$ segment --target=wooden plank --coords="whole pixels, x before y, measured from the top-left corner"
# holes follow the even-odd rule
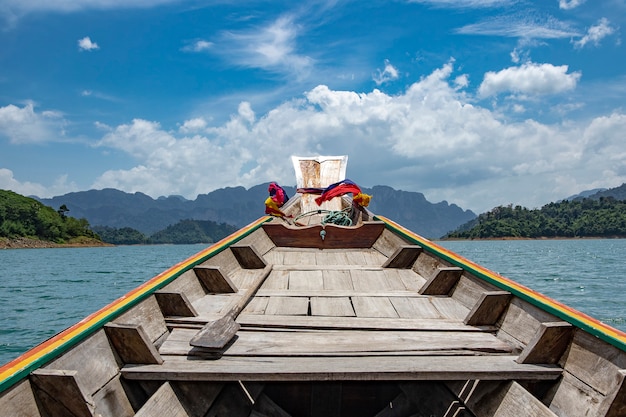
[[[190,342],[191,345],[202,349],[215,351],[224,347],[232,340],[240,326],[234,321],[245,306],[253,297],[265,280],[271,273],[271,265],[265,267],[257,276],[254,282],[238,300],[233,304],[228,312],[220,319],[207,323],[196,335]],[[248,252],[247,248],[244,252]]]
[[[472,411],[478,416],[501,417],[522,416],[545,417],[557,417],[557,415],[518,383],[513,381],[508,384],[505,384],[495,391],[484,401],[479,402],[472,407]]]
[[[290,226],[280,223],[272,222],[262,224],[263,229],[268,235],[276,246],[283,247],[317,248],[324,249],[353,248],[370,248],[378,238],[384,229],[384,222],[370,221],[355,227],[341,226],[330,224],[324,226],[316,225],[300,227]],[[321,231],[325,232],[324,240],[321,237]]]
[[[419,291],[420,294],[429,295],[448,295],[460,277],[463,271],[462,268],[456,267],[439,267],[433,274]]]
[[[398,247],[395,252],[391,255],[383,265],[382,264],[383,268],[397,268],[406,269],[411,268],[416,260],[423,249],[419,246],[415,245],[403,245]]]
[[[307,315],[309,307],[309,299],[306,297],[270,297],[265,312],[266,315]]]
[[[511,353],[511,346],[490,334],[480,332],[464,333],[448,331],[371,331],[358,330],[346,331],[331,330],[310,332],[300,331],[255,331],[240,331],[237,338],[223,355],[228,356],[336,356],[356,354],[362,356],[386,354],[391,356],[413,354],[418,352],[437,353],[441,355],[447,352],[469,355],[488,353]],[[194,329],[174,329],[170,338],[162,345],[160,352],[164,355],[193,355],[188,342],[195,334]]]
[[[273,315],[241,314],[236,320],[244,327],[256,327],[306,329],[360,329],[383,330],[387,329],[406,330],[442,330],[472,332],[486,331],[491,332],[496,328],[492,326],[468,326],[463,324],[461,320],[443,319],[430,319],[382,318],[352,317],[297,316]]]
[[[163,362],[156,348],[148,338],[141,325],[125,325],[113,323],[109,323],[104,326],[105,333],[123,363],[144,364],[148,364],[153,363],[158,364]]]
[[[154,296],[150,296],[112,321],[115,323],[124,324],[132,324],[141,325],[151,341],[154,342],[162,337],[168,330],[165,324],[165,319]]]
[[[9,388],[0,395],[0,414],[4,417],[41,417],[33,392],[30,381],[27,377]]]
[[[385,272],[386,276],[394,275],[401,280],[405,288],[418,294],[420,288],[426,283],[426,279],[412,270],[398,269],[386,269]]]
[[[85,393],[92,395],[97,391],[101,389],[103,385],[117,375],[119,368],[118,362],[104,330],[99,330],[67,352],[46,365],[45,368],[51,370],[74,370],[78,371],[76,377],[79,384]],[[99,352],[95,356],[94,352]]]
[[[242,314],[264,314],[266,310],[269,299],[269,297],[262,297],[256,296],[248,303],[242,312]]]
[[[464,306],[453,298],[445,297],[432,297],[430,300],[432,305],[438,310],[441,316],[445,318],[463,321],[468,314],[470,310]]]
[[[168,356],[163,365],[126,366],[121,370],[123,378],[145,380],[226,381],[279,381],[283,382],[313,380],[319,381],[350,380],[376,381],[385,380],[466,380],[470,379],[493,380],[556,380],[561,374],[561,369],[556,366],[521,364],[515,362],[515,356],[504,355],[488,356],[380,356],[372,358],[368,357],[326,357],[322,362],[316,357],[265,357],[261,360],[254,357],[224,357],[216,361],[206,361],[188,360],[184,357]]]
[[[165,382],[149,400],[142,407],[136,414],[136,417],[161,417],[165,416],[172,417],[190,417],[173,390],[169,382]]]
[[[358,317],[389,317],[396,318],[399,316],[388,297],[353,297],[352,300],[355,312]]]
[[[268,277],[259,290],[259,291],[266,290],[287,290],[289,286],[289,270],[275,270],[274,268]]]
[[[254,246],[246,245],[236,244],[229,247],[242,268],[247,269],[261,269],[266,267],[267,265],[262,256],[256,249]]]
[[[196,274],[193,270],[188,270],[183,273],[177,278],[166,285],[162,290],[168,292],[179,292],[184,293],[191,303],[193,303],[207,294],[206,288],[203,285]]]
[[[324,287],[323,276],[322,271],[302,271],[294,270],[289,273],[289,282],[288,286],[289,290],[322,290]]]
[[[354,289],[350,272],[349,270],[322,270],[323,282],[323,288],[326,290],[352,290]]]
[[[95,408],[94,415],[100,416],[130,417],[135,416],[135,412],[120,381],[120,376],[116,375],[114,379],[110,381],[100,390],[93,394],[93,400],[95,404]]]
[[[600,415],[604,415],[607,417],[618,417],[626,415],[626,370],[618,370],[618,380],[613,391],[606,396]]]
[[[490,325],[495,324],[498,319],[507,306],[512,296],[508,291],[491,291],[489,292],[484,292],[465,318],[464,323],[472,325]]]
[[[410,242],[396,234],[386,229],[385,229],[376,242],[372,246],[372,248],[378,251],[383,255],[387,257],[391,256],[399,246],[403,245],[407,245],[411,244]]]
[[[161,290],[154,293],[155,297],[164,316],[174,316],[193,317],[198,315],[198,313],[184,293],[180,292],[169,292]]]
[[[428,297],[389,297],[390,300],[398,314],[402,318],[436,319],[443,317],[431,302]]]
[[[202,283],[206,289],[206,292],[211,293],[236,293],[238,290],[234,283],[232,282],[220,267],[210,266],[195,266],[193,269],[197,277]]]
[[[76,377],[78,371],[72,370],[44,369],[39,369],[32,372],[30,376],[31,382],[36,388],[35,394],[48,412],[62,407],[70,412],[73,417],[93,417],[95,408],[94,400],[79,383]],[[51,414],[55,415],[53,411]]]
[[[575,328],[570,324],[566,322],[553,322],[551,323],[542,323],[540,328],[536,335],[520,354],[517,360],[520,363],[547,363],[552,364],[557,363],[567,348],[572,338]]]
[[[382,269],[378,270],[369,270],[352,270],[351,275],[354,289],[360,291],[385,291],[390,289],[390,286]]]
[[[311,297],[310,301],[311,303],[311,315],[314,316],[347,317],[353,317],[356,315],[349,297]]]

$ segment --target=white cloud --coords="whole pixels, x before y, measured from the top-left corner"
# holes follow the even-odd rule
[[[63,137],[64,131],[65,121],[60,113],[55,111],[44,111],[40,113],[35,112],[34,103],[30,102],[21,108],[11,104],[4,107],[0,107],[0,136],[5,136],[13,143],[33,143],[51,141],[57,140]]]
[[[568,10],[573,9],[583,4],[587,0],[559,0],[559,6],[561,9]]]
[[[204,40],[197,40],[182,48],[183,51],[188,52],[202,52],[207,51],[213,48],[214,44],[211,42]]]
[[[578,31],[571,27],[569,23],[557,19],[549,15],[523,14],[516,14],[512,15],[503,15],[485,19],[484,21],[464,26],[455,31],[460,34],[511,37],[525,39],[555,39],[570,38],[574,36],[579,36]]]
[[[225,186],[242,185],[246,187],[273,180],[289,185],[294,183],[289,155],[346,154],[350,156],[349,177],[364,186],[387,184],[400,189],[423,192],[431,202],[446,200],[480,212],[501,204],[512,203],[535,207],[596,186],[616,186],[626,181],[626,171],[622,132],[626,129],[626,115],[619,113],[590,121],[549,125],[530,119],[519,122],[506,121],[489,109],[473,104],[474,99],[460,88],[457,82],[464,74],[456,74],[451,62],[410,86],[404,93],[391,96],[378,90],[367,93],[333,90],[322,84],[307,92],[304,97],[287,102],[257,118],[248,102],[243,102],[227,123],[211,127],[205,118],[190,119],[176,132],[164,131],[158,123],[141,120],[118,126],[104,136],[99,146],[113,148],[132,155],[137,161],[133,168],[105,172],[94,184],[94,188],[113,187],[129,191],[143,191],[153,196],[179,194],[189,198]],[[559,84],[566,71],[550,66],[558,74],[550,82]],[[530,80],[534,75],[512,73],[506,77]],[[504,86],[493,84],[496,90]]]
[[[37,183],[29,182],[22,182],[14,178],[14,174],[11,170],[4,168],[0,168],[0,189],[11,190],[19,194],[27,196],[33,195],[43,198],[49,198],[58,195],[62,195],[72,191],[76,191],[77,187],[75,183],[68,183],[67,180],[68,179],[67,175],[62,175],[55,179],[52,185],[46,186]]]
[[[590,27],[585,35],[581,39],[572,42],[576,48],[582,48],[591,43],[596,46],[599,46],[601,40],[606,37],[614,33],[616,29],[611,26],[609,21],[605,18],[601,18],[598,22],[598,24]]]
[[[78,40],[78,44],[79,50],[84,51],[88,51],[100,49],[97,43],[91,41],[90,37],[85,37],[83,38]]]
[[[527,63],[520,66],[512,67],[507,68],[498,72],[487,72],[479,88],[479,93],[481,97],[486,97],[496,95],[505,92],[511,92],[516,94],[531,95],[536,95],[555,94],[574,89],[581,76],[580,72],[568,73],[568,65],[556,66],[549,64],[545,64]]]
[[[246,31],[222,33],[221,39],[214,47],[215,52],[236,65],[240,65],[245,67],[258,68],[268,71],[295,77],[299,79],[305,78],[313,68],[314,61],[311,57],[297,53],[296,41],[300,33],[301,28],[293,22],[292,17],[284,16],[277,19],[267,26],[252,30]]]
[[[449,8],[481,8],[502,7],[511,5],[517,3],[517,0],[409,0],[409,2],[414,3],[425,4],[436,7]]]
[[[377,73],[374,75],[373,80],[376,84],[380,86],[382,84],[395,80],[399,78],[399,74],[397,69],[388,61],[390,60],[385,60],[385,66],[383,70],[378,69]]]

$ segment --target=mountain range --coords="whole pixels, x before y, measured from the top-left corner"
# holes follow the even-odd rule
[[[46,205],[56,208],[65,205],[69,210],[68,215],[77,218],[84,218],[93,226],[105,226],[117,228],[130,227],[149,235],[183,219],[206,220],[242,227],[264,215],[264,202],[268,195],[268,182],[247,189],[243,187],[228,187],[200,195],[194,200],[188,200],[180,196],[160,197],[156,199],[140,192],[129,193],[114,189],[93,190],[70,193],[45,199],[34,197]],[[438,238],[475,218],[477,214],[445,201],[437,203],[430,203],[422,193],[397,190],[387,186],[375,186],[371,188],[363,188],[363,192],[373,196],[369,208],[374,213],[383,215],[428,238]],[[284,187],[288,195],[294,195],[296,187]]]

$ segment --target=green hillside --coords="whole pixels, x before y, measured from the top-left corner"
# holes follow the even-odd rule
[[[540,238],[607,237],[626,237],[626,201],[616,199],[612,197],[601,197],[597,199],[590,198],[570,201],[550,203],[539,209],[530,210],[520,206],[500,206],[480,215],[474,220],[447,234],[444,238],[462,238],[475,239],[498,238]]]
[[[34,199],[23,196],[8,190],[0,190],[0,238],[10,239],[23,238],[46,241],[58,244],[76,243],[78,241],[100,241],[99,237],[91,230],[88,222],[84,219],[76,219],[66,215],[68,209],[62,205],[57,211],[41,203]]]

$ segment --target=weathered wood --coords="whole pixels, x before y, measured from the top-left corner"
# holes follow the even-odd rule
[[[176,316],[191,317],[198,316],[198,313],[184,293],[180,292],[168,292],[160,290],[154,293],[155,297],[164,316]]]
[[[381,317],[396,318],[399,316],[388,297],[353,297],[352,300],[355,312],[358,317]]]
[[[463,271],[462,268],[456,267],[439,267],[433,274],[419,291],[420,294],[429,295],[448,295],[460,277]]]
[[[398,248],[388,259],[382,266],[385,268],[400,268],[404,269],[411,268],[416,260],[423,249],[419,246],[415,245],[403,245]]]
[[[312,316],[346,317],[354,317],[355,313],[351,301],[349,297],[311,297],[310,302]]]
[[[211,383],[192,381],[177,381],[170,384],[174,392],[191,417],[204,417],[213,404],[224,386],[224,383]],[[168,417],[164,415],[161,417]]]
[[[607,395],[601,408],[600,415],[603,415],[607,417],[622,417],[626,415],[626,370],[618,370],[618,380],[613,391]]]
[[[161,417],[165,416],[172,417],[189,417],[189,415],[186,411],[173,390],[169,382],[165,382],[158,390],[143,406],[137,413],[135,417]]]
[[[479,417],[503,417],[522,416],[545,417],[556,417],[558,416],[517,382],[513,381],[508,384],[501,385],[491,392],[489,396],[483,397],[483,401],[472,403],[471,407],[471,411]],[[585,414],[575,414],[579,416]]]
[[[419,381],[417,382],[409,382],[400,384],[400,387],[411,403],[416,405],[420,415],[427,416],[444,416],[467,417],[472,417],[471,413],[465,409],[464,405],[459,400],[443,383],[424,382]]]
[[[99,390],[109,381],[116,376],[119,370],[118,361],[115,356],[113,349],[106,335],[104,330],[100,330],[80,343],[70,350],[45,366],[46,369],[67,370],[74,370],[78,371],[76,377],[81,388],[88,394],[92,395]],[[97,351],[97,355],[93,353]]]
[[[131,417],[135,416],[135,412],[123,387],[120,381],[120,376],[116,374],[116,377],[107,383],[104,387],[93,394],[93,400],[95,404],[95,408],[94,415],[99,416]]]
[[[490,325],[495,324],[498,319],[507,306],[512,296],[510,292],[506,291],[492,291],[482,293],[481,297],[470,311],[464,321],[465,324],[472,325]]]
[[[379,237],[384,229],[384,223],[376,221],[369,221],[355,227],[341,226],[332,224],[328,224],[324,226],[318,224],[310,226],[298,227],[294,227],[275,222],[266,223],[262,226],[264,230],[276,246],[283,247],[315,248],[326,249],[349,248],[370,248]],[[321,232],[324,231],[324,239],[322,239]]]
[[[33,392],[29,379],[24,379],[5,391],[0,396],[0,416],[5,417],[41,417]]]
[[[309,306],[309,301],[308,297],[270,297],[265,312],[266,315],[302,315],[306,316],[308,314]]]
[[[141,325],[151,341],[154,342],[168,332],[168,330],[165,324],[165,319],[157,302],[155,297],[151,296],[141,302],[113,320],[114,323],[125,324],[132,324]]]
[[[229,247],[242,268],[247,269],[261,269],[266,267],[267,265],[262,256],[256,249],[254,246],[248,245],[244,245],[236,244]]]
[[[378,355],[384,352],[388,355],[405,355],[420,352],[458,352],[462,354],[511,353],[511,347],[491,334],[479,332],[432,331],[428,332],[414,331],[365,331],[361,330],[337,331],[296,332],[292,331],[255,331],[240,331],[238,337],[224,354],[230,356],[336,356],[356,354],[364,356]],[[160,349],[161,355],[191,355],[188,341],[195,335],[194,329],[174,329],[171,336]]]
[[[520,363],[545,363],[552,364],[557,363],[567,348],[572,338],[575,329],[571,324],[564,322],[552,322],[550,323],[541,323],[540,329],[532,340],[523,350],[517,360]]]
[[[403,330],[445,330],[469,332],[486,331],[496,331],[495,326],[468,326],[463,324],[461,320],[456,320],[444,318],[428,319],[417,319],[395,318],[391,321],[387,318],[347,317],[300,316],[272,315],[242,314],[236,320],[244,327],[259,327],[305,329],[340,329]]]
[[[121,360],[125,363],[136,364],[161,364],[163,360],[155,347],[148,338],[141,325],[125,325],[113,323],[109,323],[104,326],[106,334]]]
[[[265,357],[261,360],[253,357],[223,357],[217,361],[200,361],[168,356],[163,365],[148,365],[126,366],[121,371],[126,379],[152,380],[221,381],[266,381],[347,380],[385,381],[398,380],[465,380],[469,379],[500,380],[554,380],[560,376],[562,370],[556,366],[521,364],[515,362],[515,356],[497,355],[493,356],[393,356],[361,357],[326,357],[322,362],[316,357]]]
[[[212,351],[222,350],[232,340],[239,328],[239,325],[234,320],[258,290],[265,280],[271,274],[271,265],[266,267],[261,271],[252,284],[240,298],[222,318],[208,323],[191,339],[190,345]]]
[[[236,293],[238,290],[234,283],[227,276],[220,267],[208,266],[197,266],[193,268],[196,275],[206,289],[207,293]]]
[[[289,290],[323,290],[324,285],[323,280],[323,275],[322,271],[304,271],[294,270],[289,273],[289,282],[288,286]]]
[[[76,378],[78,371],[72,370],[61,370],[39,369],[31,373],[30,377],[32,384],[36,387],[35,394],[48,412],[50,415],[59,415],[57,410],[64,408],[70,412],[73,417],[94,417],[95,405],[93,399],[89,393],[85,392],[84,388],[79,383]]]

